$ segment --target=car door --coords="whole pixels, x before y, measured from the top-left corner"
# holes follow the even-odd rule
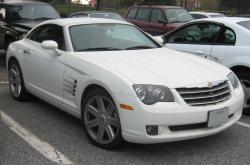
[[[157,35],[164,34],[166,31],[166,27],[165,27],[167,23],[167,21],[164,15],[164,14],[161,9],[152,9],[152,12],[150,20],[151,24],[150,31],[151,34]]]
[[[136,21],[134,22],[135,24],[136,25],[143,30],[150,33],[151,29],[151,25],[152,26],[150,21],[151,11],[153,9],[149,8],[140,8],[138,12],[136,17]]]
[[[186,26],[183,27],[163,37],[165,41],[164,40],[164,45],[169,48],[175,49],[176,50],[193,54],[201,57],[210,59],[211,49],[212,51],[212,46],[215,42],[221,30],[221,26],[213,23],[209,23],[205,22],[207,23],[196,23]]]
[[[223,27],[223,30],[222,30],[220,35],[217,40],[215,45],[213,45],[211,53],[211,60],[222,64],[227,65],[231,63],[233,58],[235,58],[235,54],[236,56],[239,52],[243,52],[244,50],[249,51],[245,49],[247,47],[237,46],[237,47],[235,46],[236,42],[236,33],[232,29],[227,27]]]
[[[63,83],[64,63],[65,59],[63,29],[63,28],[57,25],[50,24],[50,25],[47,24],[39,27],[32,31],[25,40],[25,43],[23,47],[23,62],[24,76],[27,86],[32,90],[38,94],[43,96],[58,103],[62,102],[63,98]],[[52,50],[46,50],[41,47],[41,43],[46,40],[52,40],[58,42],[58,48],[63,53],[60,55]]]
[[[6,34],[6,22],[5,24],[4,20],[6,16],[6,7],[2,5],[0,5],[0,13],[2,16],[2,20],[0,20],[0,49],[5,49],[5,40],[6,36],[5,38]]]

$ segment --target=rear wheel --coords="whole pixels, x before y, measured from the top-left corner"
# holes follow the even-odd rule
[[[96,89],[87,94],[86,98],[84,98],[82,106],[82,122],[86,133],[91,142],[95,145],[102,148],[107,149],[112,149],[116,148],[121,145],[123,141],[121,133],[121,129],[119,116],[118,111],[114,102],[110,95],[104,90],[102,89]]]
[[[21,69],[17,61],[16,60],[12,60],[9,65],[9,87],[12,95],[15,100],[19,101],[23,101],[27,99],[28,95],[28,94],[25,88],[22,74]]]
[[[250,114],[250,77],[249,73],[241,71],[242,72],[238,72],[236,73],[240,81],[242,86],[245,93],[245,97],[244,112],[246,114]]]

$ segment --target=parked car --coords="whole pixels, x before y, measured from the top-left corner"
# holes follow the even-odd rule
[[[180,7],[172,6],[134,6],[129,8],[126,14],[125,19],[141,28],[143,30],[153,35],[159,35],[164,34],[180,25],[193,19],[191,15],[184,9]]]
[[[235,17],[241,17],[250,18],[250,14],[242,14],[238,15],[233,16]]]
[[[100,18],[113,19],[122,21],[126,21],[123,17],[116,13],[101,11],[81,11],[79,12],[71,13],[69,17],[72,18],[88,17],[93,18]]]
[[[250,18],[241,18],[225,17],[223,18],[209,18],[201,20],[192,21],[170,32],[163,36],[165,46],[179,51],[186,52],[220,63],[228,67],[235,72],[235,73],[239,78],[242,84],[245,91],[245,109],[249,111],[250,103],[250,45],[249,41],[250,35]]]
[[[205,12],[189,12],[194,19],[210,18],[227,17],[223,14],[219,13]]]
[[[51,19],[59,18],[60,17],[56,10],[52,7],[49,4],[35,1],[31,1],[17,0],[19,1],[2,0],[0,3],[0,25],[1,23],[0,30],[0,49],[8,50],[7,49],[9,44],[14,41],[21,39],[29,30],[39,23],[46,20]]]
[[[9,73],[9,85],[12,96],[19,101],[26,99],[27,92],[31,93],[44,100],[81,119],[88,138],[97,146],[109,149],[120,145],[124,139],[129,142],[142,143],[156,143],[196,138],[211,135],[222,131],[234,124],[241,116],[244,100],[244,92],[235,74],[225,67],[211,61],[172,50],[163,48],[141,30],[129,23],[123,21],[89,18],[81,19],[60,19],[47,21],[34,28],[25,38],[10,45],[7,52],[7,61]]]

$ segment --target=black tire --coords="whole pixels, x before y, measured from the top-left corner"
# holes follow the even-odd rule
[[[20,67],[17,61],[15,60],[11,60],[9,64],[9,71],[8,69],[9,75],[8,73],[9,77],[9,88],[13,98],[18,101],[26,101],[28,99],[29,95],[25,88],[22,72]],[[15,86],[14,81],[16,81],[16,86],[18,82],[20,86],[19,92],[17,93],[15,93],[13,89]],[[19,75],[20,80],[19,78],[19,80],[15,79],[14,79],[13,75],[13,71],[16,71]]]
[[[239,71],[235,73],[238,77],[242,84],[243,88],[245,87],[243,86],[248,86],[248,88],[250,84],[248,82],[247,84],[243,82],[245,81],[246,83],[246,81],[250,82],[250,74],[246,71]],[[243,114],[250,115],[250,107],[248,107],[246,108],[243,109]],[[246,100],[247,103],[249,103],[250,101],[250,99]],[[246,104],[248,105],[250,104]]]
[[[82,124],[86,134],[91,143],[98,147],[110,150],[115,149],[122,145],[124,142],[121,132],[120,120],[119,116],[118,111],[112,98],[106,91],[100,88],[98,88],[89,92],[83,100],[82,99],[81,118]],[[98,142],[97,138],[99,131],[100,126],[101,125],[103,125],[104,129],[103,137],[105,137],[105,133],[106,133],[108,137],[108,133],[106,131],[107,125],[109,124],[103,124],[106,122],[108,123],[108,119],[101,124],[98,121],[99,125],[97,125],[91,128],[87,128],[86,124],[88,119],[87,118],[88,112],[87,108],[89,104],[95,101],[93,100],[98,100],[95,98],[100,98],[98,97],[103,98],[109,100],[108,104],[110,104],[114,105],[112,109],[113,109],[111,113],[117,114],[115,115],[118,122],[119,120],[119,126],[117,126],[115,130],[113,136],[115,133],[114,139],[111,141],[106,143],[102,143]],[[97,101],[96,102],[96,107],[98,111],[98,117],[97,117],[93,115],[96,120],[100,121],[101,116],[100,113],[104,113],[97,108],[99,107]],[[104,109],[108,114],[108,105],[106,105]],[[96,139],[94,133],[93,129],[96,129]],[[112,114],[109,116],[111,117]]]

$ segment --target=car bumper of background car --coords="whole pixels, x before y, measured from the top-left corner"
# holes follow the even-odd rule
[[[158,103],[154,105],[145,105],[139,100],[135,97],[131,97],[119,96],[117,101],[122,100],[130,103],[134,107],[134,111],[127,111],[119,108],[123,139],[124,138],[126,141],[145,144],[150,143],[158,143],[175,141],[184,140],[207,136],[215,134],[220,132],[226,129],[231,126],[240,119],[242,112],[244,100],[244,94],[241,88],[236,91],[233,91],[232,97],[228,100],[222,103],[210,106],[198,107],[194,107],[178,103]],[[207,128],[208,114],[211,111],[218,110],[227,108],[229,112],[228,120],[224,123],[218,126]],[[158,133],[155,135],[149,135],[146,128],[150,128],[148,127],[153,125],[152,130],[155,125],[158,129]]]

